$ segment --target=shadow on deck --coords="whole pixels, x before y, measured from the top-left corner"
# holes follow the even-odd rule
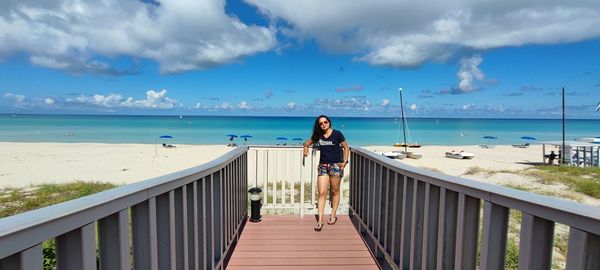
[[[303,218],[295,216],[264,216],[262,221],[258,223],[247,222],[226,269],[232,270],[237,269],[379,269],[371,254],[347,215],[342,215],[334,226],[325,224],[321,232],[314,231],[315,217],[310,215]]]

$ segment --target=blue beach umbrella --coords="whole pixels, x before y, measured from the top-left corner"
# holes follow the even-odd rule
[[[298,141],[299,145],[300,143],[300,141],[304,140],[301,138],[295,138],[291,140]]]
[[[490,140],[495,139],[493,140],[497,139],[497,136],[493,136],[487,135],[488,136],[484,136],[481,138],[488,140]]]
[[[247,141],[248,138],[252,138],[252,136],[250,135],[242,135],[239,137],[244,139],[244,141]]]
[[[285,137],[277,137],[276,140],[281,141],[286,141],[289,140]],[[278,144],[279,146],[279,143]],[[285,146],[285,143],[284,144]]]
[[[524,136],[522,137],[521,138],[521,139],[528,140],[536,140],[536,138],[529,136]]]
[[[238,136],[234,134],[227,134],[229,135],[225,135],[231,139],[228,140],[232,141],[235,140],[233,139],[238,137]]]
[[[170,135],[161,135],[163,136],[159,136],[156,140],[155,147],[155,156],[157,156],[157,146],[156,146],[158,142],[158,139],[173,139],[174,137]]]

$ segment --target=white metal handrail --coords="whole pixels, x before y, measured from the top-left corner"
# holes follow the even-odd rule
[[[302,216],[316,213],[317,175],[317,167],[319,159],[319,151],[310,150],[308,157],[304,158],[302,146],[256,146],[249,147],[248,156],[248,175],[249,185],[260,187],[263,191],[263,211],[268,213],[287,214],[298,214]],[[338,213],[347,213],[348,199],[347,193],[348,187],[342,184],[340,192],[341,199]],[[331,204],[326,205],[326,213],[331,212]],[[348,175],[343,182],[348,183]],[[351,171],[347,165],[346,172]]]
[[[58,269],[97,269],[97,263],[101,269],[130,269],[132,265],[136,269],[223,269],[224,264],[239,236],[247,215],[247,147],[239,147],[209,163],[182,171],[113,189],[59,204],[0,219],[0,269],[42,269],[42,242],[55,238]],[[96,231],[98,235],[98,259],[96,253]]]

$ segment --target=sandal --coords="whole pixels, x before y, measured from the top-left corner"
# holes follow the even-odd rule
[[[333,216],[335,217],[330,217],[330,218],[327,223],[327,224],[332,225],[334,225],[337,221],[338,217],[337,219],[337,216]],[[330,221],[334,220],[333,221],[333,222]]]
[[[317,224],[314,228],[314,230],[318,232],[322,230],[323,224],[321,224],[317,223]]]

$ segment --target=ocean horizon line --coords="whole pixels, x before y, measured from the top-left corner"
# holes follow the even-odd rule
[[[55,114],[41,113],[0,113],[0,116],[80,116],[121,117],[181,117],[206,117],[229,118],[239,117],[254,118],[310,118],[319,116],[317,115],[204,115],[182,114],[69,114],[59,113]],[[511,118],[509,117],[431,117],[407,116],[406,119],[442,119],[457,120],[461,119],[484,120],[488,119],[491,120],[562,120],[562,118],[542,118],[520,117]],[[379,119],[393,119],[400,118],[400,116],[345,116],[327,115],[331,118],[338,118]],[[595,121],[600,120],[600,116],[599,118],[565,118],[565,120],[584,120]]]

